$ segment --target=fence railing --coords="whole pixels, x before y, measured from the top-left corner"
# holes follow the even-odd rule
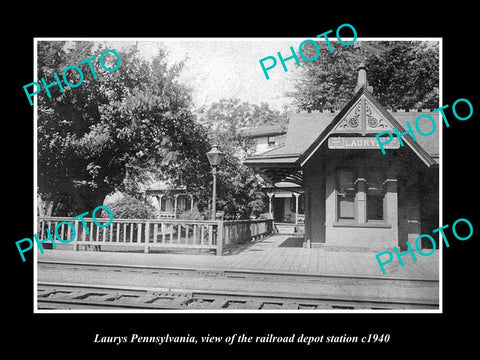
[[[75,235],[71,243],[75,251],[90,247],[96,250],[100,250],[102,245],[133,247],[142,247],[146,253],[155,248],[210,249],[216,251],[217,255],[222,255],[224,246],[243,243],[259,237],[265,236],[273,232],[273,220],[269,219],[261,220],[219,221],[159,219],[114,219],[108,227],[100,227],[95,224],[92,218],[86,218],[75,220],[63,217],[39,217],[37,233],[39,240],[47,239],[49,235],[46,230],[48,229],[58,244],[58,236],[67,243]],[[106,223],[106,219],[96,218],[97,222],[102,225]],[[73,227],[68,224],[66,222],[72,223]]]
[[[243,220],[227,221],[223,221],[223,239],[224,245],[234,245],[244,243],[253,239],[259,238],[267,235],[273,232],[273,219],[266,219],[264,220]]]

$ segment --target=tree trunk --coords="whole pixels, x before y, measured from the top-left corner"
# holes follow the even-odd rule
[[[44,203],[40,195],[38,195],[37,198],[37,215],[40,217],[44,217],[45,215]]]
[[[54,201],[50,200],[45,200],[40,196],[42,195],[37,195],[37,215],[40,217],[48,217],[52,216],[52,213],[54,205]]]

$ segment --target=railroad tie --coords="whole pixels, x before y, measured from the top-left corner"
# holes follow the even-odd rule
[[[239,306],[239,309],[261,309],[263,304],[263,301],[250,300]]]
[[[285,302],[284,304],[283,302],[282,309],[293,309],[295,310],[299,308],[299,304],[298,303],[290,302]]]

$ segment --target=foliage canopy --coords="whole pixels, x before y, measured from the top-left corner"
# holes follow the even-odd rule
[[[439,72],[439,58],[438,43],[421,41],[381,41],[377,42],[363,41],[358,41],[352,46],[345,47],[333,41],[334,52],[330,52],[325,44],[320,42],[319,46],[321,50],[318,58],[311,62],[303,62],[295,82],[295,90],[289,95],[293,96],[299,109],[307,111],[330,109],[340,109],[352,96],[357,80],[357,66],[363,62],[366,66],[369,85],[373,86],[373,94],[383,106],[393,109],[416,109],[427,108],[434,109],[438,107]],[[307,58],[313,58],[316,52],[315,47],[309,43],[302,48]]]
[[[151,63],[138,57],[135,46],[117,49],[123,63],[118,70],[108,73],[98,66],[98,57],[93,63],[99,78],[93,79],[87,64],[78,64],[83,60],[106,49],[104,44],[91,42],[40,41],[38,45],[38,77],[50,82],[54,72],[62,73],[64,68],[74,64],[81,67],[85,75],[82,85],[73,89],[66,87],[63,93],[56,87],[51,87],[52,97],[38,96],[38,192],[43,200],[54,204],[52,210],[57,215],[68,215],[89,211],[102,204],[105,196],[117,190],[135,193],[137,184],[143,180],[150,168],[170,166],[182,154],[188,157],[196,143],[189,139],[196,137],[199,128],[190,112],[191,102],[189,91],[177,81],[182,63],[167,68],[166,53],[161,50]],[[70,79],[70,83],[76,83],[75,79]]]

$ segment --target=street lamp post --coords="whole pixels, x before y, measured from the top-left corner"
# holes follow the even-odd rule
[[[217,145],[213,145],[211,150],[206,154],[208,158],[210,164],[212,168],[213,181],[212,202],[212,220],[216,220],[216,181],[217,167],[222,161],[224,157],[224,155],[217,147]]]

